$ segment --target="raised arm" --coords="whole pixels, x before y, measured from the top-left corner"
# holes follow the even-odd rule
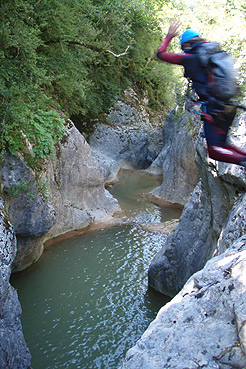
[[[177,36],[179,33],[181,22],[179,21],[172,21],[169,27],[168,33],[160,46],[157,53],[158,58],[166,62],[174,64],[180,64],[180,63],[183,59],[185,55],[184,53],[178,53],[180,54],[174,53],[170,53],[166,52],[167,49],[169,44],[173,37]]]

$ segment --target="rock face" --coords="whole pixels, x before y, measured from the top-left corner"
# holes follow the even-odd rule
[[[16,252],[16,240],[12,226],[4,211],[2,201],[0,198],[0,368],[23,369],[31,367],[31,359],[29,351],[26,346],[23,335],[20,318],[21,313],[21,309],[16,291],[12,288],[9,282],[11,271],[11,263],[13,262]]]
[[[71,122],[64,137],[62,142],[57,150],[56,156],[49,161],[47,165],[47,170],[43,172],[42,180],[48,184],[50,200],[56,211],[56,222],[49,230],[46,235],[46,239],[54,237],[72,230],[84,228],[95,222],[106,221],[119,209],[118,203],[104,187],[104,177],[98,163],[92,156],[90,147],[84,138]]]
[[[223,254],[210,260],[203,269],[192,276],[177,296],[160,310],[156,318],[150,325],[144,334],[134,347],[128,351],[125,361],[120,369],[179,369],[214,368],[223,369],[246,368],[246,326],[245,322],[246,312],[245,294],[246,290],[246,237],[242,236]]]
[[[157,125],[155,128],[150,122],[149,116],[145,108],[144,102],[139,100],[133,90],[130,89],[125,92],[124,101],[119,100],[111,110],[107,118],[107,124],[99,123],[91,136],[89,141],[93,154],[100,163],[100,167],[104,175],[105,182],[112,182],[116,179],[120,168],[147,169],[157,156],[161,149],[162,145],[161,128]]]
[[[164,145],[161,152],[148,170],[150,172],[157,174],[163,173],[163,182],[161,186],[153,190],[152,194],[158,203],[167,202],[175,204],[185,205],[189,199],[191,194],[199,179],[198,171],[194,161],[196,150],[196,143],[199,130],[201,126],[201,122],[198,116],[194,116],[187,113],[178,118],[175,109],[167,117],[163,127],[163,137]]]
[[[56,217],[55,209],[50,202],[45,200],[37,186],[34,172],[29,168],[21,157],[15,157],[7,153],[4,158],[0,173],[3,191],[8,194],[5,207],[7,212],[11,219],[18,242],[18,251],[13,266],[13,270],[21,270],[38,260],[41,255],[43,250],[42,243],[39,238],[54,224]]]
[[[116,200],[104,189],[104,178],[97,162],[92,156],[89,145],[71,122],[70,122],[62,140],[57,148],[56,155],[43,166],[41,176],[37,178],[34,173],[25,163],[21,157],[14,157],[9,154],[5,155],[0,172],[3,193],[8,194],[6,198],[6,210],[12,221],[18,242],[18,251],[13,266],[13,271],[21,271],[36,262],[42,254],[44,242],[47,240],[70,231],[81,229],[101,220],[107,221],[119,208]]]
[[[172,296],[178,293],[184,284],[191,275],[202,268],[211,257],[225,250],[232,243],[222,243],[226,238],[234,241],[236,236],[244,234],[246,230],[246,226],[243,221],[245,216],[244,210],[245,206],[246,173],[245,168],[231,164],[219,163],[208,159],[204,145],[204,139],[202,131],[198,139],[196,160],[200,174],[200,181],[194,190],[190,199],[184,209],[179,223],[174,232],[168,237],[164,246],[155,257],[152,262],[149,269],[149,282],[150,286],[162,293]],[[243,115],[235,124],[238,133],[245,129],[245,118]],[[245,130],[242,142],[241,140],[241,147],[245,142]],[[233,130],[230,138],[234,141]],[[234,225],[236,219],[236,225]]]
[[[246,306],[245,302],[246,282],[246,172],[245,168],[231,164],[219,163],[207,158],[203,134],[201,130],[198,140],[196,161],[199,169],[200,180],[193,192],[189,201],[185,207],[179,223],[172,234],[168,236],[164,246],[152,261],[149,270],[149,284],[158,291],[171,296],[176,295],[170,302],[162,308],[155,319],[134,347],[128,351],[121,369],[165,369],[170,368],[177,369],[214,368],[223,369],[246,368]],[[230,139],[233,143],[245,148],[246,144],[246,113],[235,122],[230,133]]]

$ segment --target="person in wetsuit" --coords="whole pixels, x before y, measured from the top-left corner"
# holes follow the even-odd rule
[[[204,129],[207,144],[207,148],[209,157],[215,160],[241,165],[246,167],[246,151],[243,150],[227,142],[228,131],[233,122],[236,112],[236,107],[232,105],[217,106],[217,101],[207,100],[207,83],[208,76],[206,72],[204,72],[199,62],[199,58],[196,54],[196,50],[200,45],[206,41],[200,37],[200,33],[191,29],[187,29],[182,35],[180,41],[183,52],[181,53],[173,53],[167,52],[168,46],[173,37],[178,36],[181,23],[175,21],[170,24],[168,32],[164,40],[160,46],[157,53],[157,57],[163,61],[174,64],[182,65],[185,70],[185,76],[189,78],[193,83],[193,88],[201,100],[205,102],[206,110],[206,114],[203,115]]]

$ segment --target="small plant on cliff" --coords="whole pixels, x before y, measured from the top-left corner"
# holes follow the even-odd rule
[[[30,186],[29,182],[27,182],[21,181],[20,183],[15,185],[9,186],[10,187],[5,186],[3,191],[7,196],[11,198],[20,194],[26,194],[30,200],[33,200],[35,196],[34,195],[34,194],[29,191]]]
[[[37,180],[37,184],[38,188],[45,200],[48,200],[49,199],[49,195],[50,191],[49,190],[48,181],[46,180]]]

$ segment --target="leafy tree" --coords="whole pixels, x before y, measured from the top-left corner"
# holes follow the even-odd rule
[[[94,117],[107,110],[123,89],[134,81],[142,64],[146,62],[153,37],[154,18],[153,7],[156,2],[135,0],[130,1],[122,0],[109,1],[91,0],[8,0],[1,3],[0,14],[2,20],[0,38],[2,49],[0,55],[1,60],[0,95],[1,133],[0,148],[1,152],[7,148],[13,153],[20,152],[28,155],[27,142],[33,146],[32,154],[37,158],[41,158],[51,153],[55,143],[62,133],[64,122],[56,111],[62,111],[69,115],[79,116],[84,120]],[[45,143],[41,137],[41,122],[47,133]],[[140,67],[134,67],[139,62]]]
[[[76,122],[86,122],[88,127],[93,119],[106,112],[115,100],[126,87],[131,85],[148,98],[150,109],[161,109],[165,114],[183,97],[186,83],[182,77],[182,70],[160,62],[156,59],[156,51],[166,32],[171,19],[181,18],[184,28],[190,26],[202,30],[206,38],[218,40],[237,59],[241,72],[241,84],[244,85],[245,75],[245,52],[244,48],[246,33],[245,5],[238,0],[200,1],[177,0],[171,1],[145,0],[0,0],[0,40],[1,44],[0,57],[0,152],[9,149],[13,154],[20,152],[34,162],[52,153],[56,144],[64,129],[65,121],[61,116],[60,112],[73,117]],[[177,38],[170,46],[170,50],[180,50]]]
[[[52,110],[52,103],[45,92],[45,85],[50,84],[50,79],[45,70],[40,63],[40,59],[36,51],[39,46],[43,43],[40,37],[40,31],[35,23],[35,12],[32,6],[26,1],[4,2],[1,6],[1,19],[4,19],[4,24],[1,28],[0,39],[1,44],[0,61],[0,112],[1,116],[0,125],[1,131],[0,150],[2,151],[7,147],[14,154],[19,151],[28,154],[27,144],[36,141],[36,146],[33,151],[39,158],[51,153],[53,145],[57,140],[62,130],[63,122],[58,113]],[[39,138],[40,132],[40,124],[38,117],[39,115],[46,118],[46,137],[51,139],[45,143]]]

